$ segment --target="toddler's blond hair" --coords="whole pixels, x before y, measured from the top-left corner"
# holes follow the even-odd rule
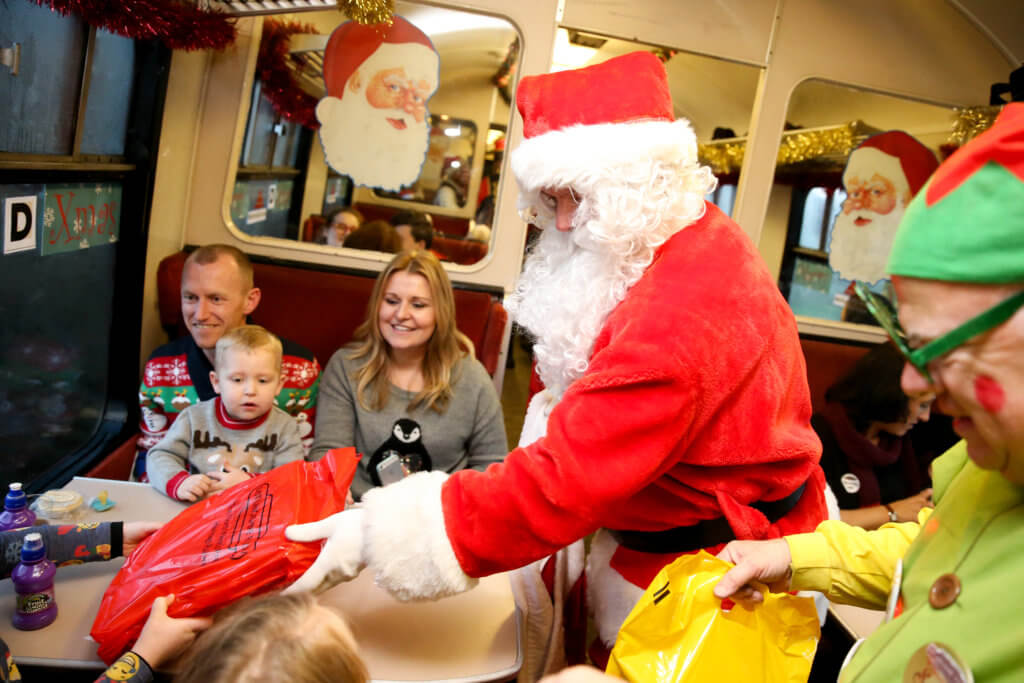
[[[226,333],[217,341],[215,349],[215,366],[221,367],[223,358],[226,353],[233,350],[253,351],[260,350],[267,350],[275,357],[275,366],[280,374],[283,353],[282,344],[278,337],[259,325],[243,325]]]

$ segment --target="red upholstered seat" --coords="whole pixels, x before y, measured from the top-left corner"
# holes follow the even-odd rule
[[[801,345],[807,365],[807,374],[813,412],[820,412],[825,407],[825,393],[829,387],[846,374],[854,365],[871,347],[858,346],[822,340],[809,339],[801,337]]]
[[[468,265],[476,263],[484,258],[488,251],[488,245],[484,243],[470,240],[452,238],[435,235],[431,247],[434,250],[444,255],[447,260],[462,265]]]
[[[261,289],[262,299],[251,320],[312,350],[323,366],[338,348],[351,340],[353,332],[366,316],[366,309],[374,282],[373,277],[310,269],[301,266],[255,263],[255,284]],[[507,313],[497,298],[485,292],[456,289],[454,293],[457,327],[474,343],[477,357],[492,375],[497,371],[503,334],[508,320]],[[161,323],[172,338],[187,333],[180,311],[181,277],[186,254],[180,251],[162,260],[158,268],[158,297]]]
[[[465,236],[469,229],[469,219],[432,213],[427,211],[430,215],[435,232],[450,236]],[[388,206],[384,206],[360,203],[355,206],[362,214],[366,221],[378,219],[389,221],[392,216],[403,210]],[[414,205],[410,207],[419,210],[422,205]]]

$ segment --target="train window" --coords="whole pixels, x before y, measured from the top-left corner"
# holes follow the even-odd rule
[[[785,232],[779,286],[797,315],[820,319],[875,324],[851,292],[854,278],[868,282],[877,292],[891,296],[891,285],[884,275],[885,261],[896,225],[910,195],[905,164],[913,163],[906,152],[892,148],[881,137],[864,146],[868,153],[855,158],[855,163],[892,171],[894,199],[891,207],[862,206],[861,200],[849,201],[843,175],[852,151],[870,137],[892,130],[904,131],[930,150],[937,164],[940,146],[948,141],[953,120],[952,109],[811,79],[795,88],[787,112],[787,128],[780,148],[771,203],[788,202],[788,210],[770,207],[762,235],[762,244]],[[856,175],[848,174],[845,183],[857,183]]]
[[[517,69],[519,37],[515,27],[505,19],[473,12],[397,2],[394,10],[429,37],[440,60],[439,87],[425,104],[429,115],[424,124],[424,151],[415,182],[385,191],[361,185],[328,166],[315,120],[308,127],[292,122],[287,106],[296,98],[280,97],[281,81],[275,81],[274,99],[258,94],[268,86],[256,78],[229,210],[236,227],[248,234],[300,241],[333,249],[340,245],[327,237],[326,216],[341,207],[353,204],[366,220],[388,220],[403,211],[416,210],[429,215],[435,228],[432,250],[454,264],[471,264],[486,257],[489,242],[475,239],[490,232],[475,228],[482,218],[492,216],[502,168],[497,139],[486,133],[495,127],[505,131],[513,115],[506,91]],[[282,69],[288,72],[296,94],[317,101],[327,95],[323,79],[324,53],[329,36],[344,19],[336,10],[295,14],[295,19],[316,32],[291,34]],[[262,41],[276,40],[291,15],[265,19]],[[381,157],[389,157],[380,140],[364,139],[355,133],[347,137]]]
[[[123,156],[129,107],[132,90],[124,84],[131,84],[134,65],[134,41],[102,30],[96,30],[93,53],[89,68],[88,95],[80,151],[84,154],[111,156]]]
[[[0,291],[6,292],[0,303],[0,350],[0,441],[3,445],[3,481],[32,481],[54,464],[57,456],[77,450],[92,438],[102,418],[108,390],[109,337],[114,317],[110,292],[115,281],[116,239],[119,235],[121,183],[93,184],[86,186],[80,184],[0,185],[0,205],[11,207],[21,202],[25,209],[12,215],[40,214],[34,239],[38,247],[4,255],[0,276]]]
[[[21,46],[19,71],[16,76],[6,67],[0,69],[0,122],[0,153],[66,155],[73,153],[76,116],[88,30],[82,22],[64,17],[43,7],[23,2],[0,2],[0,46],[7,47],[17,43]]]
[[[135,428],[130,406],[136,405],[141,309],[140,271],[145,261],[145,230],[156,161],[155,149],[170,53],[162,44],[131,41],[90,27],[74,16],[64,16],[32,3],[0,3],[0,46],[19,45],[18,73],[0,66],[0,222],[4,233],[0,270],[0,406],[0,481],[23,481],[32,492],[60,485],[98,460]]]

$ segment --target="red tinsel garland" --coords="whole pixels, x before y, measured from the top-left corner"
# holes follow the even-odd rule
[[[159,39],[170,48],[184,50],[211,49],[221,49],[235,42],[236,29],[232,18],[218,12],[201,10],[185,0],[30,0],[41,6],[45,6],[64,15],[74,14],[90,25],[129,38],[143,40]]]
[[[287,119],[316,131],[320,125],[315,115],[315,110],[318,99],[304,91],[295,81],[292,70],[288,68],[286,60],[291,59],[289,51],[290,36],[299,33],[315,34],[319,32],[313,26],[296,22],[283,22],[272,19],[265,19],[263,25],[262,36],[256,66],[256,75],[263,85],[262,90],[276,111]]]

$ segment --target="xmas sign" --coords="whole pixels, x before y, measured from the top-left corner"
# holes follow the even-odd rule
[[[45,188],[42,215],[42,254],[46,255],[93,247],[116,242],[119,237],[122,190],[119,184],[108,183],[80,184],[69,185],[49,185]]]

